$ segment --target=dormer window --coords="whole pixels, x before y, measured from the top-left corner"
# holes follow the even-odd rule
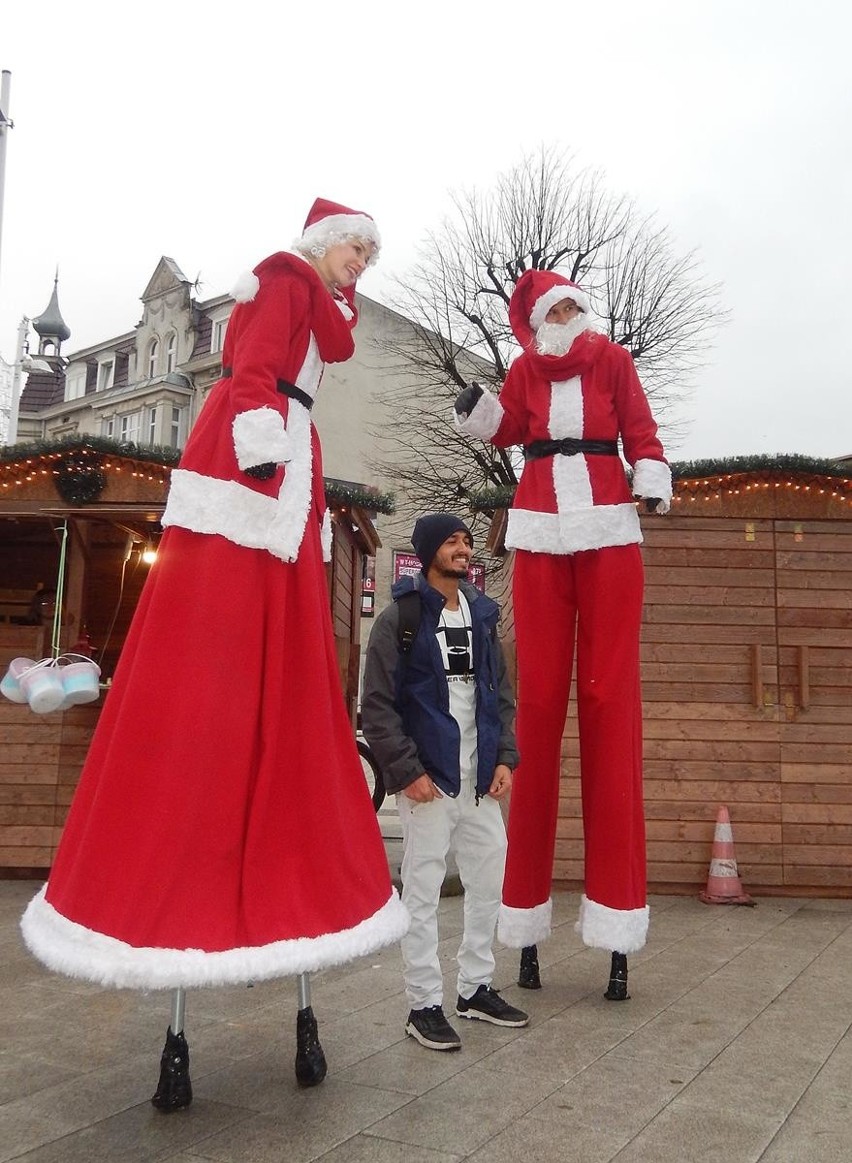
[[[103,391],[108,389],[112,386],[114,378],[115,363],[114,358],[110,357],[111,358],[102,360],[98,363],[97,386],[97,391]]]
[[[152,379],[156,376],[159,350],[159,341],[156,337],[151,340],[148,351],[148,363],[147,378]]]
[[[175,332],[171,332],[166,339],[166,373],[175,372],[177,360],[177,336]]]
[[[211,338],[211,353],[215,353],[223,350],[225,336],[228,323],[228,317],[221,319],[217,319],[213,321]]]
[[[65,388],[65,401],[81,398],[85,395],[87,374],[85,365],[74,365],[66,371]]]

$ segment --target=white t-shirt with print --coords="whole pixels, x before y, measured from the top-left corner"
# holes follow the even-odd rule
[[[460,729],[460,771],[462,779],[475,779],[477,762],[476,689],[474,678],[473,637],[470,610],[464,595],[459,592],[459,609],[453,611],[443,608],[436,633],[442,656],[449,689],[449,710]]]

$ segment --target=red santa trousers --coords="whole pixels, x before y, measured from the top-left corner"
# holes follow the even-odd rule
[[[628,953],[643,946],[647,930],[645,837],[642,789],[642,753],[639,639],[643,595],[643,571],[639,546],[632,544],[559,555],[515,551],[513,598],[518,666],[517,734],[521,761],[514,780],[509,817],[507,862],[499,934],[504,943],[520,948],[544,939],[550,933],[551,889],[560,780],[560,756],[576,647],[580,761],[585,857],[585,889],[577,927],[586,944]]]
[[[222,538],[169,527],[142,596],[91,746],[46,890],[31,903],[21,925],[30,950],[52,969],[109,985],[155,988],[221,984],[304,972],[349,960],[402,937],[408,920],[390,880],[387,859],[341,693],[318,524],[310,519],[296,564]]]

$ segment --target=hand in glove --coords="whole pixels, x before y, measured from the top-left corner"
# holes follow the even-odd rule
[[[460,417],[465,417],[470,415],[483,394],[483,389],[477,382],[472,382],[461,391],[457,397],[454,406],[455,411]]]
[[[265,481],[271,479],[275,473],[277,465],[272,462],[269,462],[249,467],[244,470],[246,474],[254,479],[261,481]]]

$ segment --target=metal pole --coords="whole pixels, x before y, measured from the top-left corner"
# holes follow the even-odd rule
[[[0,79],[0,253],[2,253],[2,233],[5,178],[5,168],[7,133],[8,129],[13,127],[13,123],[10,118],[9,111],[9,106],[11,79],[11,71],[3,70]]]
[[[185,1018],[186,990],[182,987],[178,987],[173,991],[172,1002],[171,1019],[170,1026],[173,1034],[179,1034],[183,1032]]]

